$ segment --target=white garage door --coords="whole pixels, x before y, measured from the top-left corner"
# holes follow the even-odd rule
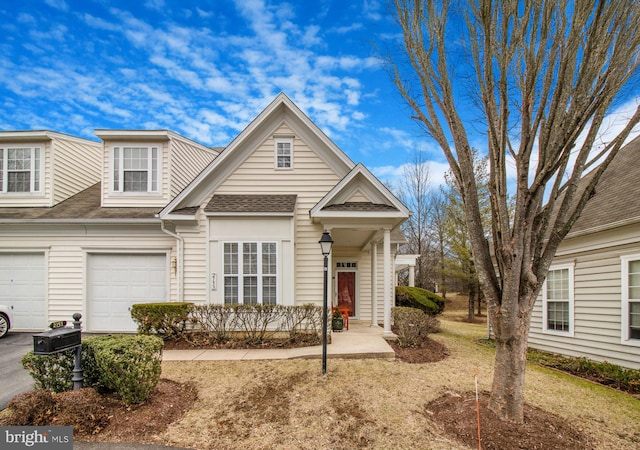
[[[43,253],[1,253],[0,258],[0,304],[6,305],[10,308],[12,328],[26,330],[44,330],[47,325],[47,317],[45,305],[45,262]]]
[[[127,332],[136,331],[137,327],[130,314],[131,305],[138,303],[163,302],[167,300],[166,254],[94,254],[89,256],[88,298],[86,330],[90,331]]]

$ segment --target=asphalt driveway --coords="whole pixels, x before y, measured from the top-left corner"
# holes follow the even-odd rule
[[[33,389],[33,379],[22,366],[21,359],[24,354],[33,349],[33,333],[19,333],[10,331],[4,338],[0,339],[0,380],[2,380],[2,386],[0,390],[0,410],[5,409],[9,401],[17,394]]]

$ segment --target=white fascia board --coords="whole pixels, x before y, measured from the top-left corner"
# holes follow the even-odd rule
[[[94,134],[104,141],[123,140],[169,140],[172,134],[176,134],[166,130],[129,130],[107,129],[95,129]]]
[[[26,131],[0,131],[0,142],[42,142],[51,141],[57,138],[77,142],[85,145],[100,146],[100,142],[58,132],[47,130],[30,130]]]
[[[573,238],[595,233],[625,226],[640,222],[640,217],[635,217],[627,219],[616,222],[610,223],[604,225],[598,226],[583,230],[573,233],[569,232],[564,239]]]
[[[197,214],[168,214],[162,217],[158,214],[156,216],[159,220],[163,220],[175,222],[193,221],[197,221]]]

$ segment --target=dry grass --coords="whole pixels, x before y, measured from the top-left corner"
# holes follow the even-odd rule
[[[447,391],[469,392],[474,389],[473,369],[478,368],[480,390],[490,390],[494,350],[473,343],[472,339],[485,336],[486,330],[483,325],[468,324],[446,319],[442,322],[443,333],[432,336],[450,348],[450,357],[438,363],[416,364],[376,360],[328,360],[328,375],[322,377],[320,360],[213,362],[163,362],[163,378],[196,383],[199,398],[192,409],[156,441],[170,445],[203,449],[344,449],[348,448],[399,449],[457,449],[465,447],[444,437],[438,427],[423,414],[425,405]],[[628,395],[550,370],[530,365],[527,375],[526,402],[565,418],[591,437],[597,448],[638,448],[640,444],[640,402]],[[475,408],[470,397],[469,408]]]

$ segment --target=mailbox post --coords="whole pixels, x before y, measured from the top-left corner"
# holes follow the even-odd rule
[[[73,381],[73,389],[76,390],[83,388],[83,372],[81,366],[81,353],[82,351],[80,322],[81,314],[77,313],[73,315],[74,321],[74,328],[70,328],[66,327],[67,321],[54,322],[50,324],[51,330],[33,335],[35,355],[50,355],[71,349],[75,349],[74,365],[72,381]]]

